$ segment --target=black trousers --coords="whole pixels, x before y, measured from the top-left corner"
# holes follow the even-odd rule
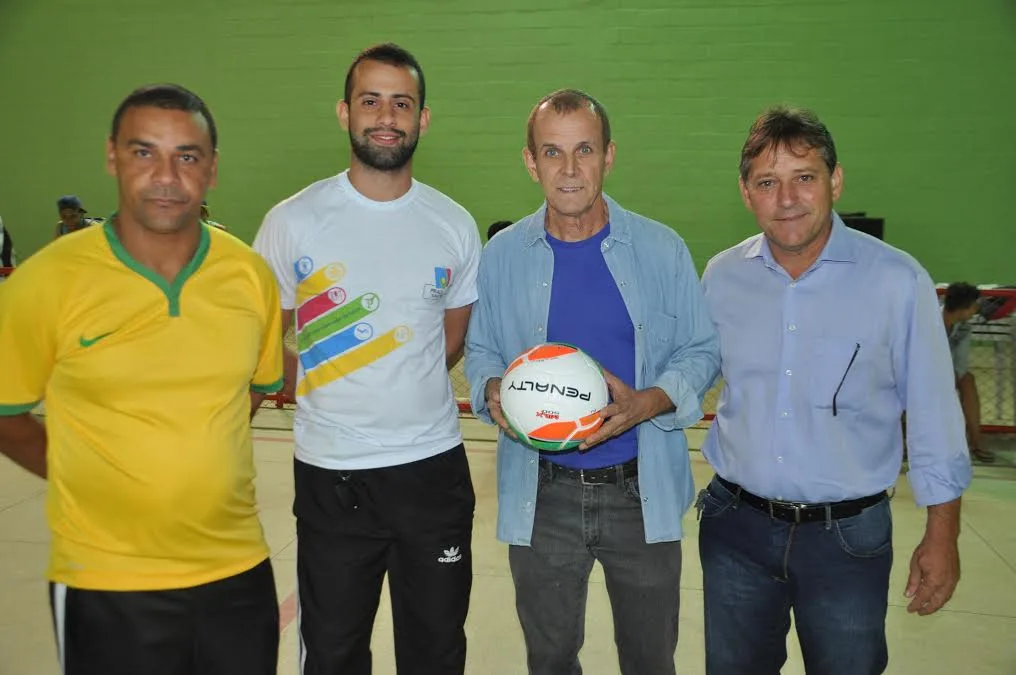
[[[65,675],[276,675],[279,638],[279,615],[271,563],[267,559],[250,570],[225,579],[190,588],[154,591],[99,591],[78,589],[60,584],[50,584],[50,599],[59,654]]]
[[[451,450],[423,460],[397,466],[349,472],[323,469],[295,461],[295,514],[297,519],[299,610],[302,675],[370,675],[372,665],[370,642],[384,577],[387,572],[392,605],[396,662],[399,675],[462,675],[465,666],[466,644],[464,629],[472,583],[471,537],[475,498],[464,448],[461,444]]]

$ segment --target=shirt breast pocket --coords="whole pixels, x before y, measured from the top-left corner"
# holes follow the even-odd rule
[[[872,404],[877,394],[893,387],[894,381],[891,354],[888,346],[871,341],[861,341],[846,339],[818,339],[811,350],[809,387],[809,394],[813,405],[818,408],[834,409],[834,399],[836,411],[859,411]]]
[[[674,353],[676,347],[686,341],[687,322],[661,312],[653,312],[648,315],[647,323],[644,327],[644,342],[646,346],[648,371],[651,377],[658,377],[667,362]]]

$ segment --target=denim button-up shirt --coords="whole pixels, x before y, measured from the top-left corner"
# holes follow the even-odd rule
[[[621,294],[635,330],[636,389],[660,387],[677,408],[641,424],[637,430],[639,475],[646,542],[676,541],[682,537],[682,517],[692,502],[694,490],[684,429],[702,418],[701,401],[719,371],[719,343],[705,306],[694,264],[682,239],[669,228],[628,211],[605,195],[609,212],[610,234],[601,245],[602,254]],[[466,344],[466,373],[470,383],[472,407],[478,418],[491,423],[483,393],[488,379],[501,376],[509,363],[524,350],[546,341],[554,259],[544,228],[546,204],[536,212],[493,237],[482,253],[478,282],[479,298],[473,308]],[[500,432],[497,450],[498,506],[497,538],[510,544],[530,544],[537,500],[538,453]]]

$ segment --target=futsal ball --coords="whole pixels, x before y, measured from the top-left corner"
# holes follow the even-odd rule
[[[598,413],[608,402],[608,388],[599,365],[583,351],[573,346],[560,343],[545,343],[531,348],[516,358],[504,372],[500,392],[502,410],[509,425],[519,438],[532,447],[550,452],[570,450],[578,446],[602,424],[603,420]]]

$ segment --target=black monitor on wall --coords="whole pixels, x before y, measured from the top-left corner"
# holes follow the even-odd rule
[[[856,212],[854,213],[841,213],[840,216],[847,226],[870,235],[880,240],[884,240],[885,218],[878,218],[868,217],[866,212]]]

